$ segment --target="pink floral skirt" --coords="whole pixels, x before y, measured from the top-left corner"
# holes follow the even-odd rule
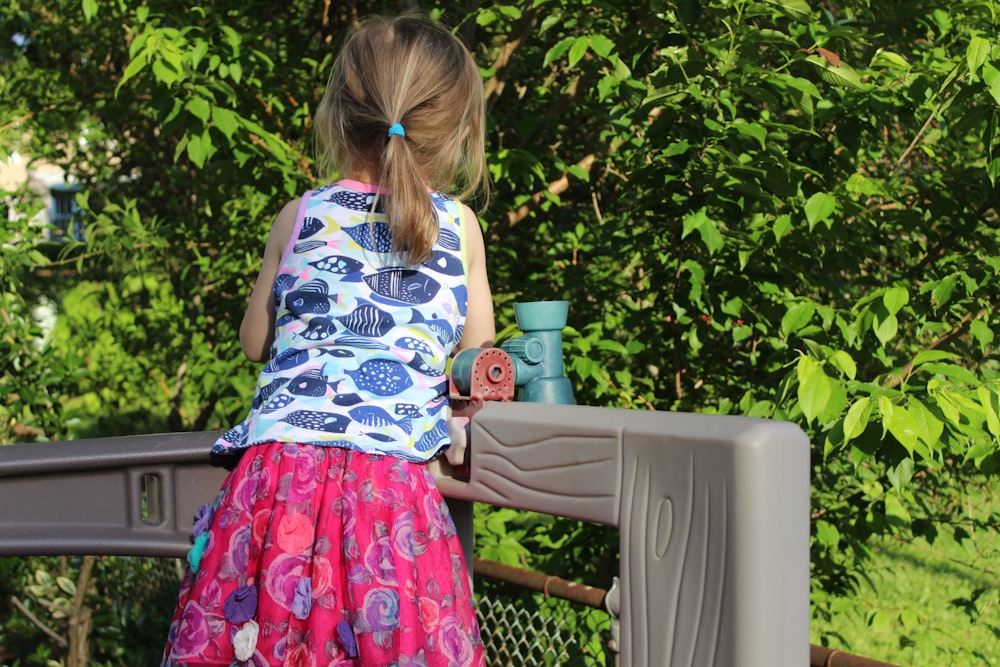
[[[373,456],[346,449],[272,443],[251,447],[227,478],[213,505],[203,507],[196,519],[194,540],[162,664],[175,667],[355,666],[410,665],[462,667],[483,665],[483,653],[466,566],[451,516],[426,466],[387,456]]]

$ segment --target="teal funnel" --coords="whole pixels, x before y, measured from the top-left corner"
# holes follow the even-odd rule
[[[565,376],[562,353],[562,331],[567,323],[569,305],[567,301],[537,301],[518,303],[514,306],[517,323],[524,335],[504,341],[500,347],[512,357],[515,369],[515,384],[519,389],[518,400],[526,402],[568,404],[575,404],[571,381]]]

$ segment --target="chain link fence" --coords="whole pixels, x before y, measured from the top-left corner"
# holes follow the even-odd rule
[[[478,579],[476,597],[481,633],[488,665],[492,667],[508,667],[513,664],[527,667],[546,666],[614,667],[617,663],[612,632],[612,618],[605,610],[536,592],[508,583],[501,585],[483,585],[483,579]]]

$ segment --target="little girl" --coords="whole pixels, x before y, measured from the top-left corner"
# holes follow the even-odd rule
[[[288,203],[276,217],[240,332],[241,348],[252,361],[266,360],[248,417],[217,440],[212,453],[240,457],[214,502],[195,517],[194,540],[162,664],[171,666],[362,665],[482,666],[483,651],[461,548],[448,509],[424,464],[448,448],[446,360],[458,348],[491,346],[495,330],[482,233],[474,214],[460,200],[486,188],[482,80],[469,52],[452,33],[426,18],[406,16],[365,20],[343,47],[314,120],[323,169],[347,176]],[[458,182],[455,199],[444,192]]]

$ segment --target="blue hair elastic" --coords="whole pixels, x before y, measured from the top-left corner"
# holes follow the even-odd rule
[[[390,126],[388,130],[388,137],[397,136],[405,137],[406,135],[405,131],[401,123],[395,123]]]

